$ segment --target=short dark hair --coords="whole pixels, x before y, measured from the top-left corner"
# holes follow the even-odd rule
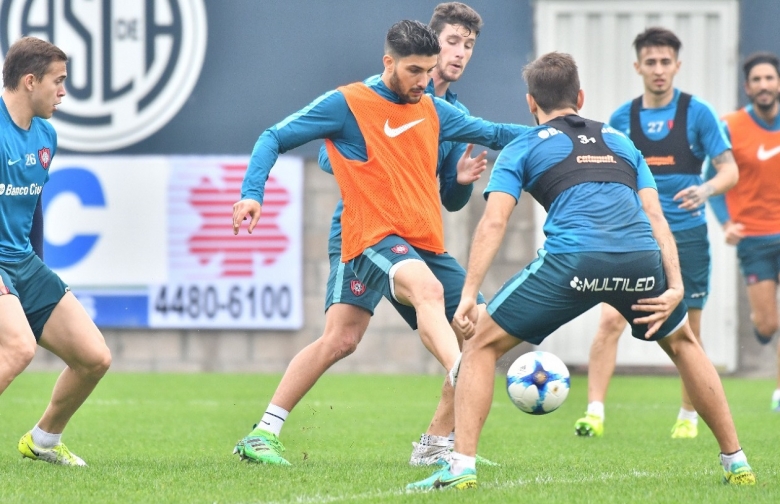
[[[556,110],[570,107],[577,108],[577,102],[580,89],[580,84],[576,62],[570,54],[556,52],[551,52],[541,56],[523,68],[523,77],[527,84],[528,92],[534,99],[539,107],[546,113]]]
[[[463,27],[478,37],[484,22],[480,16],[472,7],[460,2],[439,3],[434,10],[429,26],[439,35],[443,29],[445,24],[455,25],[459,25]]]
[[[67,55],[58,47],[41,39],[33,37],[23,37],[12,44],[7,53],[4,61],[2,74],[4,87],[11,91],[16,90],[22,77],[29,74],[33,74],[37,81],[41,81],[47,72],[51,63],[55,61],[68,61]]]
[[[437,34],[428,26],[418,21],[410,20],[403,20],[396,23],[388,30],[385,43],[385,52],[394,57],[406,57],[412,55],[418,55],[429,56],[438,55],[441,50]]]
[[[638,58],[642,49],[646,47],[671,47],[677,57],[682,44],[678,37],[672,31],[662,27],[647,27],[645,31],[638,34],[634,40],[633,44]]]
[[[745,80],[748,80],[750,72],[756,65],[766,63],[772,65],[775,69],[779,76],[780,74],[780,61],[775,54],[768,52],[757,52],[748,56],[743,65]]]

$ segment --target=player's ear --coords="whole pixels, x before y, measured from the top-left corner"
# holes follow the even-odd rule
[[[394,67],[395,61],[393,57],[389,54],[385,54],[383,57],[383,62],[385,70],[387,73],[392,74]]]
[[[577,101],[577,109],[578,111],[582,109],[584,102],[584,90],[580,89],[578,92]]]
[[[534,99],[530,94],[526,94],[526,100],[529,107],[529,110],[532,115],[536,115],[538,110],[538,106]]]

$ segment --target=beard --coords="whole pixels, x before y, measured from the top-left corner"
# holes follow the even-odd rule
[[[409,92],[417,89],[411,88],[405,92],[401,89],[401,85],[400,80],[395,70],[390,77],[390,89],[398,95],[400,104],[415,104],[419,102],[423,95],[417,96],[410,96]],[[424,88],[422,91],[424,92]]]
[[[774,99],[768,102],[764,103],[758,101],[761,96],[765,95],[770,97],[773,95],[769,92],[765,91],[756,94],[755,96],[751,97],[751,101],[754,107],[765,113],[771,111],[775,106],[778,101],[778,96],[774,96]]]
[[[460,75],[456,76],[449,75],[446,71],[446,67],[438,66],[434,69],[443,82],[451,83],[455,82],[459,79]]]

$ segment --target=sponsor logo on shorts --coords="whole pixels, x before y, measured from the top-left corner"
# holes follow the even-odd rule
[[[752,285],[758,282],[758,275],[756,274],[750,274],[746,276],[746,282],[748,285]]]
[[[619,291],[628,292],[644,292],[653,290],[655,286],[656,281],[654,276],[632,279],[630,278],[616,277],[589,279],[588,278],[580,279],[576,276],[570,282],[570,286],[578,291],[583,292]]]
[[[352,292],[355,296],[359,296],[363,295],[366,291],[366,288],[364,284],[358,280],[352,280],[350,284],[350,288]]]
[[[408,252],[408,247],[405,245],[401,244],[397,244],[390,249],[393,253],[400,255],[407,254]]]
[[[692,299],[700,298],[703,298],[707,296],[708,294],[707,290],[702,292],[698,292],[694,293],[690,296]]]
[[[44,169],[48,169],[51,161],[51,155],[49,147],[42,147],[38,152],[38,159],[40,164]]]

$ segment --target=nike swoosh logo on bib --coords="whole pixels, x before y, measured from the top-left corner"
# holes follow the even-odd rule
[[[775,156],[780,153],[780,146],[778,146],[769,150],[764,150],[763,143],[759,148],[757,154],[757,158],[761,161],[765,161]]]
[[[389,118],[386,122],[384,126],[384,131],[387,136],[392,138],[396,137],[420,123],[424,121],[425,118],[410,122],[396,128],[391,128],[389,124]]]

